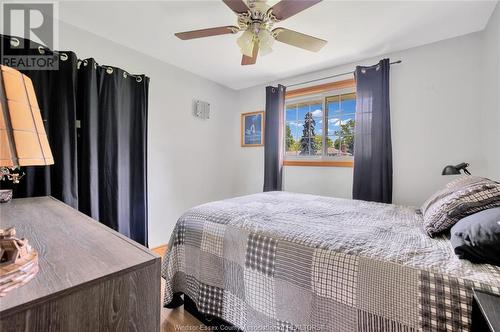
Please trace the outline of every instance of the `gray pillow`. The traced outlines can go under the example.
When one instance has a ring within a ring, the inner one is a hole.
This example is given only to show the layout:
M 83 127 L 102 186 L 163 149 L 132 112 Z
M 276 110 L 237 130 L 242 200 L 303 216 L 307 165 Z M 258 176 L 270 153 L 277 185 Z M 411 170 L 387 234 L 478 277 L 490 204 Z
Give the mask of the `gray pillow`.
M 450 239 L 456 255 L 460 258 L 467 259 L 475 263 L 487 263 L 500 266 L 500 207 L 486 210 L 479 212 L 464 218 L 457 222 L 451 229 Z
M 431 205 L 444 198 L 449 195 L 453 194 L 457 190 L 482 181 L 486 178 L 481 177 L 464 175 L 461 175 L 456 178 L 450 182 L 446 184 L 446 186 L 429 197 L 422 205 L 420 210 L 423 215 Z
M 467 216 L 483 210 L 500 206 L 500 184 L 494 181 L 485 178 L 477 177 L 467 177 L 455 180 L 448 184 L 446 188 L 437 192 L 423 205 L 422 210 L 424 221 L 424 228 L 430 236 L 441 233 L 449 229 L 459 220 Z

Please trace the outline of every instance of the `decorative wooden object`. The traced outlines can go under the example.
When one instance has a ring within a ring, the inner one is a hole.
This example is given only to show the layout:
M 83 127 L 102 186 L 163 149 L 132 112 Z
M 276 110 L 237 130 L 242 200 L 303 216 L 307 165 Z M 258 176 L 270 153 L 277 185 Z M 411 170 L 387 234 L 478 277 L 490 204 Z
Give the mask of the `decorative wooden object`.
M 39 269 L 38 264 L 38 253 L 28 244 L 28 240 L 24 239 L 20 239 L 16 237 L 16 232 L 14 228 L 9 228 L 5 230 L 0 228 L 0 297 L 5 296 L 8 291 L 23 285 L 35 277 Z
M 10 201 L 12 197 L 12 190 L 0 190 L 0 203 L 5 203 Z

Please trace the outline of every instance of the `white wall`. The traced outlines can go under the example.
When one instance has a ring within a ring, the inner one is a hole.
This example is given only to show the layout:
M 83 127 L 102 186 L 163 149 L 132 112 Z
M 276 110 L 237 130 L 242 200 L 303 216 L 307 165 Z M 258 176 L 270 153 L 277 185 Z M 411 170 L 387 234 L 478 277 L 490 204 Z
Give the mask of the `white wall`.
M 74 50 L 80 58 L 94 57 L 98 63 L 120 67 L 132 73 L 144 73 L 150 77 L 148 131 L 148 188 L 149 210 L 149 245 L 154 246 L 167 243 L 178 217 L 189 208 L 202 203 L 233 196 L 232 184 L 233 164 L 227 161 L 227 157 L 230 152 L 230 138 L 227 134 L 227 128 L 231 125 L 227 119 L 234 112 L 235 91 L 195 75 L 113 42 L 61 22 L 60 27 L 60 50 Z M 193 98 L 211 102 L 211 119 L 206 121 L 195 118 L 191 115 Z
M 483 59 L 482 57 L 483 74 L 482 78 L 483 94 L 483 109 L 484 139 L 484 148 L 486 155 L 486 159 L 488 170 L 487 176 L 500 181 L 500 3 L 497 3 L 496 8 L 492 15 L 484 32 L 483 37 L 484 48 L 482 50 Z
M 403 63 L 391 67 L 391 85 L 390 92 L 391 104 L 394 180 L 394 203 L 419 206 L 425 199 L 448 179 L 439 174 L 445 165 L 466 161 L 471 163 L 471 171 L 475 174 L 488 174 L 484 152 L 481 112 L 482 81 L 481 60 L 482 36 L 480 32 L 464 36 L 371 59 L 364 61 L 279 81 L 284 85 L 353 70 L 357 64 L 373 64 L 386 57 L 396 60 L 401 59 Z M 284 167 L 284 181 L 285 190 L 320 194 L 341 197 L 351 197 L 352 185 L 352 169 L 346 168 L 312 167 Z M 235 185 L 235 193 L 242 194 L 261 191 L 263 176 L 263 148 L 239 148 L 237 152 L 240 172 L 247 175 L 244 180 Z M 265 94 L 264 85 L 240 91 L 237 96 L 240 113 L 264 109 L 265 103 Z M 233 120 L 236 128 L 239 119 L 236 115 Z M 337 78 L 342 81 L 350 76 Z

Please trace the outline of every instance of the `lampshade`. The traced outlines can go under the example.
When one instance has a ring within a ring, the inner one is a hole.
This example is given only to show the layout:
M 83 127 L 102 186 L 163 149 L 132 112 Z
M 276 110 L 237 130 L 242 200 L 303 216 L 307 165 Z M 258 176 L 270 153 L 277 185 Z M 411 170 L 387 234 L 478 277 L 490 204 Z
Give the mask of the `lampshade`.
M 452 165 L 446 165 L 442 172 L 442 175 L 457 175 L 462 173 L 459 171 L 463 170 L 465 174 L 470 175 L 471 175 L 467 168 L 469 165 L 469 164 L 464 162 L 454 166 Z
M 0 65 L 0 167 L 30 166 L 41 165 L 49 165 L 54 163 L 53 158 L 44 127 L 31 79 L 12 68 L 6 66 Z
M 242 33 L 242 35 L 237 39 L 237 43 L 242 53 L 243 54 L 247 56 L 252 57 L 253 53 L 254 43 L 254 37 L 253 33 L 248 30 L 247 30 Z
M 259 33 L 258 37 L 259 41 L 259 54 L 263 56 L 268 54 L 272 52 L 272 47 L 274 42 L 274 38 L 268 30 L 262 29 Z
M 444 169 L 443 168 L 442 175 L 456 175 L 461 174 L 460 171 L 455 166 L 451 165 L 447 165 Z

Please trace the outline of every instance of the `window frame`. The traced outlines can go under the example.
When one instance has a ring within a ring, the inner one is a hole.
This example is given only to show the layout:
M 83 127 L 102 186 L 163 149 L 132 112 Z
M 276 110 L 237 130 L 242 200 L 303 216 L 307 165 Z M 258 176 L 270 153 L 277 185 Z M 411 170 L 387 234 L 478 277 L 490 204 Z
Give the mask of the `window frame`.
M 355 78 L 345 80 L 307 87 L 289 91 L 286 92 L 285 99 L 285 113 L 287 103 L 291 100 L 294 102 L 299 102 L 305 100 L 309 100 L 320 97 L 323 101 L 323 119 L 324 119 L 327 112 L 326 109 L 326 99 L 329 97 L 351 93 L 356 93 L 356 89 Z M 284 146 L 283 165 L 286 166 L 302 166 L 325 167 L 354 167 L 354 160 L 344 160 L 333 157 L 326 157 L 324 153 L 326 137 L 325 132 L 325 128 L 328 124 L 323 120 L 323 150 L 321 157 L 313 157 L 291 158 L 286 156 L 286 146 Z M 286 119 L 284 125 L 286 128 Z M 285 127 L 283 132 L 286 132 Z M 284 144 L 286 145 L 285 139 Z

